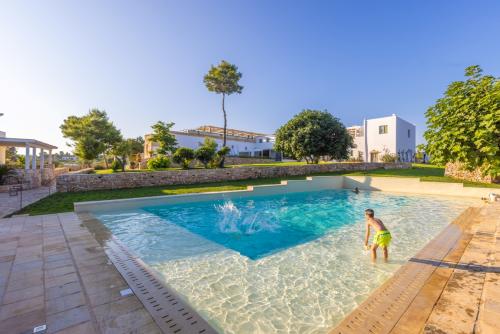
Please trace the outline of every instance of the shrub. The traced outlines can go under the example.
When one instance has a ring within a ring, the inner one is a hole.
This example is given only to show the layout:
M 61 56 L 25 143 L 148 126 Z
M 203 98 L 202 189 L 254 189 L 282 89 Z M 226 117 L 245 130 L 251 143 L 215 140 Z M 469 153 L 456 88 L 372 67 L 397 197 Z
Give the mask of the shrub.
M 102 170 L 106 169 L 105 166 L 101 165 L 97 165 L 93 167 L 95 171 L 96 170 Z
M 226 146 L 217 151 L 214 158 L 211 163 L 212 166 L 214 167 L 221 166 L 224 159 L 229 153 L 230 152 L 230 148 Z
M 382 162 L 387 163 L 393 163 L 397 161 L 397 158 L 395 154 L 385 153 L 381 158 Z
M 180 164 L 183 169 L 188 169 L 189 167 L 190 162 L 195 158 L 195 154 L 194 150 L 184 147 L 179 147 L 175 152 L 172 157 L 173 161 L 178 164 Z
M 110 166 L 113 171 L 113 172 L 117 172 L 118 170 L 122 168 L 122 167 L 121 163 L 117 160 L 114 160 L 111 164 Z
M 349 162 L 363 162 L 363 159 L 360 157 L 350 157 L 346 160 Z
M 212 147 L 204 146 L 200 146 L 195 152 L 195 158 L 203 164 L 205 168 L 208 168 L 211 161 L 215 158 L 216 152 Z
M 11 166 L 7 165 L 0 165 L 0 185 L 2 185 L 4 183 L 8 176 L 12 175 L 14 174 L 14 170 Z
M 163 155 L 159 155 L 157 156 L 152 158 L 148 160 L 147 165 L 148 169 L 152 170 L 166 168 L 170 167 L 171 162 L 169 158 L 167 156 Z

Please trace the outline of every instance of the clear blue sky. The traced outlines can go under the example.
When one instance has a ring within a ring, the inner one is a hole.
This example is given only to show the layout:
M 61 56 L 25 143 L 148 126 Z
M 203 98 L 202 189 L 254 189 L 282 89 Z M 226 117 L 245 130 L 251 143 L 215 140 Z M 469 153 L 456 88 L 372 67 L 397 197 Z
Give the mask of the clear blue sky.
M 220 97 L 207 91 L 202 80 L 209 67 L 223 59 L 237 64 L 242 74 L 243 93 L 228 98 L 229 127 L 271 133 L 303 108 L 327 109 L 349 126 L 360 123 L 364 117 L 377 117 L 395 113 L 417 125 L 418 143 L 425 128 L 424 111 L 441 95 L 450 81 L 462 79 L 465 66 L 479 63 L 486 73 L 500 76 L 500 1 L 207 1 L 0 1 L 0 111 L 6 114 L 0 118 L 0 128 L 11 136 L 32 137 L 56 144 L 68 150 L 58 128 L 62 121 L 68 115 L 82 115 L 93 107 L 104 109 L 127 137 L 144 135 L 157 120 L 174 121 L 178 130 L 205 124 L 221 125 Z

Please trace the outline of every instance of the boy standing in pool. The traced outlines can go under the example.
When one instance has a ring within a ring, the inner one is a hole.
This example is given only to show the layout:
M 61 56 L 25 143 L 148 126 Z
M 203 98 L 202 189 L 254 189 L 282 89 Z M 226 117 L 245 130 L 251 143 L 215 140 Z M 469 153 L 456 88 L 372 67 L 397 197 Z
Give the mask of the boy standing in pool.
M 371 256 L 373 261 L 377 260 L 376 259 L 377 255 L 376 251 L 379 246 L 383 248 L 384 255 L 384 259 L 387 260 L 388 258 L 388 247 L 392 238 L 390 233 L 380 219 L 374 217 L 374 211 L 371 209 L 365 209 L 366 226 L 365 247 L 369 250 L 368 242 L 370 234 L 370 227 L 373 227 L 375 233 L 371 247 Z

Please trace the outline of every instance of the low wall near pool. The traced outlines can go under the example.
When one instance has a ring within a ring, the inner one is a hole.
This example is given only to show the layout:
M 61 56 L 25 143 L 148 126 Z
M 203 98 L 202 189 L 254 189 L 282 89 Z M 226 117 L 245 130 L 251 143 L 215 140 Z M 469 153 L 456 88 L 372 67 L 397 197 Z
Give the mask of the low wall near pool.
M 314 174 L 341 171 L 362 171 L 378 169 L 406 169 L 411 167 L 411 163 L 326 163 L 322 164 L 278 166 L 266 167 L 253 166 L 217 169 L 204 169 L 174 170 L 150 172 L 133 172 L 106 174 L 67 174 L 57 177 L 56 186 L 58 192 L 74 192 L 96 190 L 130 188 L 171 185 L 191 184 L 265 178 L 271 178 L 293 176 L 304 176 Z
M 422 182 L 417 178 L 376 177 L 364 176 L 317 176 L 309 177 L 305 180 L 296 180 L 282 181 L 281 184 L 269 185 L 250 186 L 245 190 L 202 193 L 148 197 L 74 203 L 75 212 L 96 212 L 122 210 L 139 208 L 149 206 L 195 202 L 270 195 L 332 189 L 352 189 L 357 186 L 361 191 L 384 191 L 396 193 L 436 195 L 478 198 L 480 204 L 479 199 L 488 195 L 494 189 L 488 188 L 473 188 L 465 187 L 460 183 Z

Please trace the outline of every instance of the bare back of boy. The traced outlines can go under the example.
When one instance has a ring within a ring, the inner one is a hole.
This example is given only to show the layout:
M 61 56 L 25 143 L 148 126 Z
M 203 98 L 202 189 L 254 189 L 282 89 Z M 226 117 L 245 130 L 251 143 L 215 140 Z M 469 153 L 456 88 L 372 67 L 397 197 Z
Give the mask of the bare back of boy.
M 366 224 L 372 227 L 373 227 L 376 232 L 381 231 L 385 231 L 387 230 L 385 226 L 381 220 L 377 218 L 369 218 Z
M 383 249 L 384 259 L 387 260 L 388 258 L 388 246 L 392 238 L 390 233 L 387 229 L 383 222 L 379 219 L 374 217 L 374 211 L 371 209 L 367 209 L 365 212 L 366 224 L 365 247 L 371 249 L 372 260 L 376 260 L 377 255 L 376 252 L 379 246 Z M 369 248 L 368 244 L 370 233 L 370 228 L 373 227 L 375 233 L 372 245 Z

